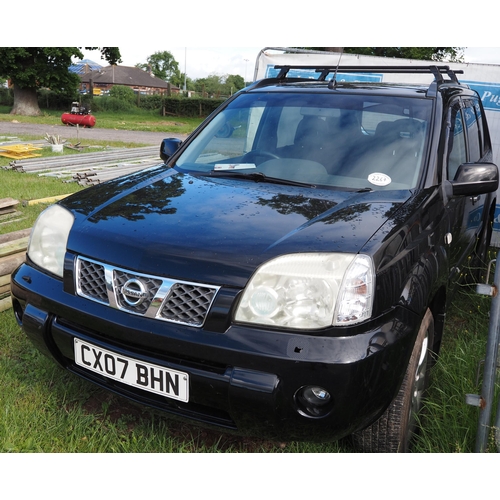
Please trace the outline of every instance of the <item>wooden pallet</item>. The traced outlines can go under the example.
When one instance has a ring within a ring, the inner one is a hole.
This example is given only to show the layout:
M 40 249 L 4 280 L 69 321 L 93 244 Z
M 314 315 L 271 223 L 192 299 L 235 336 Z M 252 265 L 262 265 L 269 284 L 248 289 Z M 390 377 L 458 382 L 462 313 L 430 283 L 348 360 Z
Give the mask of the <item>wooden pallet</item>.
M 43 148 L 33 146 L 32 144 L 14 144 L 12 145 L 6 145 L 0 147 L 0 156 L 2 156 L 14 159 L 22 159 L 38 157 L 43 156 L 33 151 L 41 151 Z

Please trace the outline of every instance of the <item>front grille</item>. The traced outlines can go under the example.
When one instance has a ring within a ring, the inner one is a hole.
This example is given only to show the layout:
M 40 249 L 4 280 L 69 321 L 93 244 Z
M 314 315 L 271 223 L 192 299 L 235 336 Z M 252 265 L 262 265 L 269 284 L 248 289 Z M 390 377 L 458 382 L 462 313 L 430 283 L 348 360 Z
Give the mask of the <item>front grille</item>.
M 109 303 L 106 287 L 106 283 L 104 266 L 94 262 L 88 261 L 80 260 L 79 273 L 79 286 L 82 293 L 80 294 L 101 302 Z
M 187 284 L 177 283 L 173 287 L 160 312 L 160 316 L 166 320 L 195 325 L 202 323 L 206 313 L 214 297 L 215 291 L 212 287 L 195 286 Z
M 190 326 L 201 327 L 204 323 L 219 287 L 189 282 L 185 282 L 161 277 L 142 274 L 137 273 L 84 258 L 78 256 L 76 265 L 77 294 L 88 299 L 102 303 L 129 313 Z

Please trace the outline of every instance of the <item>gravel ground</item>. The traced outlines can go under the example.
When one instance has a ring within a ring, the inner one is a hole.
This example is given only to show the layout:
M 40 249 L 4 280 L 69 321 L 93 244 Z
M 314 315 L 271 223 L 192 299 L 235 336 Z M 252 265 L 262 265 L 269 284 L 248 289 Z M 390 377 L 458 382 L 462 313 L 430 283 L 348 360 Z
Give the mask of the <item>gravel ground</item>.
M 47 133 L 51 135 L 58 135 L 73 143 L 92 140 L 111 141 L 120 141 L 132 143 L 139 143 L 147 145 L 157 145 L 159 147 L 162 140 L 167 137 L 176 137 L 184 139 L 186 135 L 172 133 L 150 132 L 120 130 L 99 128 L 95 127 L 91 128 L 78 128 L 61 124 L 56 126 L 0 121 L 0 136 L 39 135 L 42 141 Z M 4 141 L 0 137 L 0 143 Z

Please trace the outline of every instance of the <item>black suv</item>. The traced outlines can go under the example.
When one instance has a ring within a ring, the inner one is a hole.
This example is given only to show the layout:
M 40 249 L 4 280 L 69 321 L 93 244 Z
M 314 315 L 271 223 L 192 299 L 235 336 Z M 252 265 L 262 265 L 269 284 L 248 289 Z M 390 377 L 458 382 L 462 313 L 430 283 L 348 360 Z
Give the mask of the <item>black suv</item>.
M 405 451 L 415 427 L 415 420 L 428 379 L 429 353 L 439 351 L 447 303 L 466 269 L 473 269 L 485 254 L 491 234 L 499 170 L 491 161 L 491 146 L 484 112 L 478 94 L 458 82 L 455 73 L 445 66 L 317 68 L 317 79 L 289 77 L 292 67 L 280 67 L 278 77 L 257 82 L 227 100 L 184 142 L 167 138 L 160 147 L 164 164 L 82 191 L 43 211 L 32 231 L 26 262 L 11 277 L 15 317 L 34 344 L 66 369 L 112 391 L 173 414 L 240 433 L 280 440 L 335 440 L 352 434 L 360 449 L 370 451 Z M 335 80 L 336 72 L 427 73 L 430 84 L 341 83 Z

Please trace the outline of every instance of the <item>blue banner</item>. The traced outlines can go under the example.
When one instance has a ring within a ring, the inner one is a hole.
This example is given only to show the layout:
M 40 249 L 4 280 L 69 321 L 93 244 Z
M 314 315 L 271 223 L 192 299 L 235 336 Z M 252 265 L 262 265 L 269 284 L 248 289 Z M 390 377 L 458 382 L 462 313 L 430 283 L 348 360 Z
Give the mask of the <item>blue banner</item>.
M 468 81 L 460 80 L 460 82 L 469 85 L 472 89 L 477 91 L 481 99 L 483 106 L 485 110 L 489 110 L 500 111 L 500 84 L 496 83 L 484 83 L 472 81 Z

